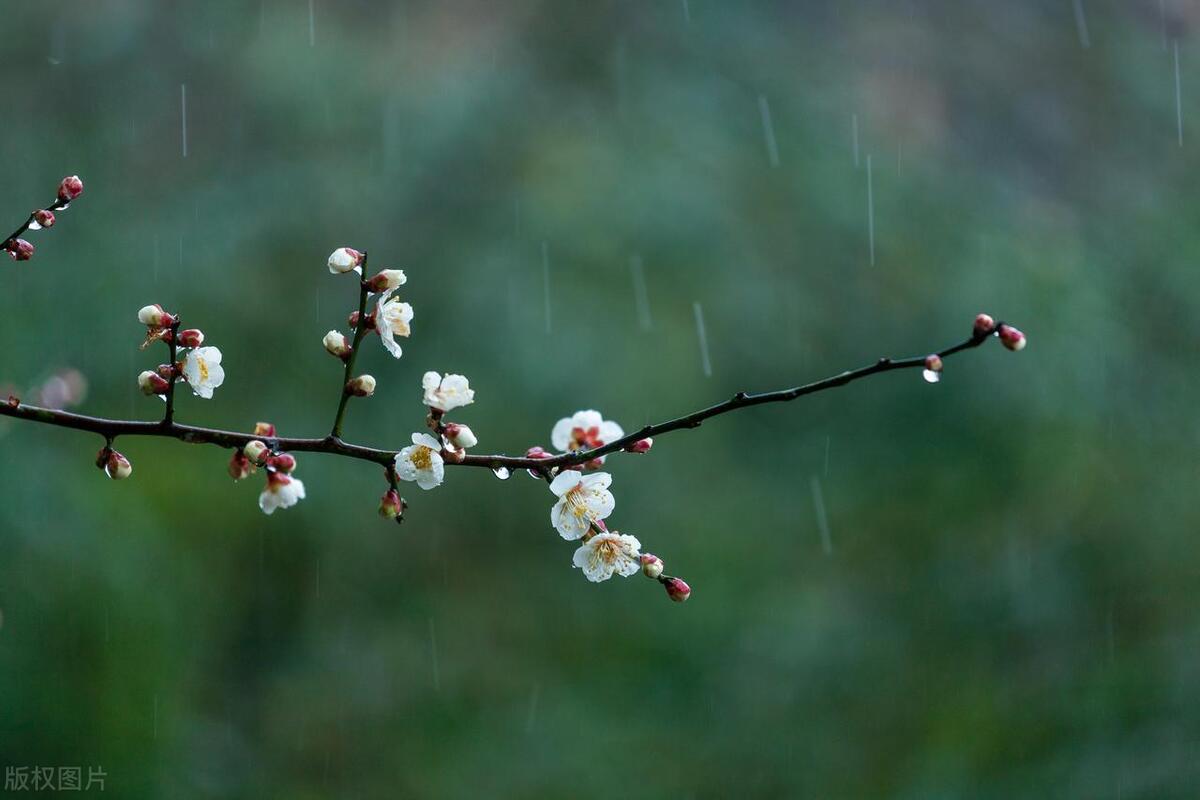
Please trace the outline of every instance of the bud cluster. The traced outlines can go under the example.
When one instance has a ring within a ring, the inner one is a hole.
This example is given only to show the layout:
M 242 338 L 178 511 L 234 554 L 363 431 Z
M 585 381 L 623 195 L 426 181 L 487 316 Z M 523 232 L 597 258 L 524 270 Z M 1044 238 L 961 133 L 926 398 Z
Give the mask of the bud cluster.
M 28 261 L 33 257 L 35 249 L 32 243 L 20 236 L 25 232 L 51 228 L 56 222 L 55 211 L 65 210 L 71 201 L 83 193 L 83 184 L 78 176 L 69 176 L 62 179 L 59 186 L 55 202 L 47 207 L 34 210 L 24 224 L 6 240 L 0 246 L 15 261 Z
M 172 362 L 162 365 L 153 371 L 144 371 L 138 375 L 138 388 L 148 396 L 157 396 L 165 400 L 177 380 L 184 379 L 196 395 L 203 398 L 211 398 L 214 390 L 224 382 L 224 370 L 221 365 L 222 355 L 218 347 L 204 347 L 205 335 L 201 330 L 194 328 L 180 330 L 180 316 L 166 311 L 161 304 L 151 304 L 140 308 L 137 321 L 146 326 L 147 332 L 142 349 L 159 340 L 171 347 Z M 179 357 L 179 349 L 187 351 Z

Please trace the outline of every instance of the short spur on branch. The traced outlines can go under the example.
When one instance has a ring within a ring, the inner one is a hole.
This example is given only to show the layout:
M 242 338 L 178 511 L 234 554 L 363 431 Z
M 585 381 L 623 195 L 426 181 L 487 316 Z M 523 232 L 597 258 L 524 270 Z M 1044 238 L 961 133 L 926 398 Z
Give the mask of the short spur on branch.
M 167 361 L 136 376 L 140 391 L 163 401 L 163 415 L 158 421 L 112 420 L 26 404 L 12 395 L 0 407 L 2 416 L 93 433 L 104 439 L 95 463 L 111 480 L 129 478 L 134 470 L 129 459 L 112 447 L 119 437 L 148 436 L 172 438 L 187 444 L 212 444 L 232 451 L 227 472 L 237 482 L 262 469 L 267 477 L 257 502 L 265 515 L 294 506 L 306 496 L 305 484 L 295 476 L 297 452 L 314 452 L 371 462 L 383 468 L 386 487 L 378 506 L 380 516 L 402 522 L 407 505 L 400 493 L 400 482 L 414 483 L 424 491 L 441 486 L 450 466 L 484 467 L 503 479 L 518 470 L 546 483 L 554 500 L 550 508 L 550 525 L 565 540 L 578 543 L 571 562 L 592 583 L 640 573 L 660 583 L 673 601 L 686 601 L 692 590 L 683 579 L 665 573 L 662 559 L 642 550 L 640 538 L 607 527 L 616 506 L 611 473 L 599 471 L 613 453 L 647 454 L 658 437 L 674 431 L 698 427 L 707 419 L 745 407 L 789 400 L 842 386 L 870 375 L 901 369 L 919 369 L 931 384 L 940 380 L 946 358 L 996 338 L 1009 350 L 1020 351 L 1027 342 L 1021 330 L 979 313 L 966 340 L 928 355 L 898 359 L 882 358 L 872 364 L 800 386 L 755 394 L 740 392 L 726 401 L 630 433 L 595 410 L 582 410 L 559 420 L 549 432 L 554 453 L 540 446 L 527 447 L 524 456 L 471 454 L 479 439 L 469 426 L 448 416 L 474 403 L 475 393 L 464 375 L 424 371 L 420 385 L 425 429 L 411 434 L 411 443 L 394 450 L 344 442 L 341 429 L 352 398 L 370 398 L 378 388 L 375 377 L 355 371 L 358 351 L 370 334 L 378 335 L 385 350 L 397 360 L 403 356 L 398 338 L 409 338 L 415 310 L 395 295 L 408 279 L 402 270 L 384 269 L 367 278 L 368 253 L 344 246 L 331 253 L 326 264 L 331 275 L 354 275 L 358 285 L 357 307 L 348 317 L 349 336 L 336 329 L 323 335 L 323 348 L 342 363 L 337 403 L 330 432 L 322 438 L 280 437 L 271 423 L 259 422 L 247 433 L 176 423 L 176 385 L 182 382 L 199 398 L 210 400 L 225 378 L 221 349 L 205 344 L 205 334 L 199 328 L 183 328 L 182 316 L 153 303 L 142 308 L 136 318 L 147 330 L 142 349 L 161 343 L 167 347 Z M 30 261 L 35 250 L 22 234 L 55 225 L 56 216 L 83 192 L 83 183 L 76 175 L 62 179 L 55 202 L 36 211 L 2 244 L 14 261 Z

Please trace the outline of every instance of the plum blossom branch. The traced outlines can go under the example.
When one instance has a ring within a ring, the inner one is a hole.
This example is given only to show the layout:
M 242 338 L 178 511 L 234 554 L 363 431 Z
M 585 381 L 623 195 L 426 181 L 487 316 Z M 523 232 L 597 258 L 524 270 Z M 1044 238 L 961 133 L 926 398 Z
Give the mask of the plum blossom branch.
M 403 271 L 386 269 L 365 279 L 366 253 L 344 246 L 332 252 L 327 265 L 332 274 L 355 273 L 358 279 L 358 309 L 349 316 L 352 340 L 331 329 L 322 340 L 326 350 L 344 363 L 340 399 L 329 435 L 322 438 L 280 437 L 272 424 L 260 422 L 248 433 L 181 424 L 175 420 L 176 383 L 186 382 L 196 396 L 208 399 L 225 380 L 220 349 L 203 346 L 204 334 L 198 329 L 181 330 L 181 317 L 153 304 L 140 309 L 137 317 L 147 331 L 143 348 L 162 340 L 168 347 L 169 362 L 137 376 L 141 391 L 166 401 L 161 421 L 114 420 L 26 404 L 13 396 L 0 406 L 0 416 L 94 433 L 105 439 L 95 463 L 113 480 L 131 476 L 132 463 L 112 446 L 120 436 L 168 437 L 190 444 L 210 444 L 233 450 L 227 471 L 237 481 L 262 468 L 267 483 L 258 500 L 264 514 L 291 507 L 305 497 L 305 484 L 294 476 L 297 452 L 316 452 L 371 462 L 383 466 L 387 487 L 377 508 L 381 517 L 402 521 L 407 504 L 398 491 L 400 481 L 413 482 L 425 491 L 443 484 L 446 466 L 486 467 L 503 478 L 520 469 L 545 482 L 556 499 L 550 511 L 550 523 L 563 539 L 579 543 L 571 562 L 593 583 L 640 572 L 663 585 L 670 599 L 682 602 L 692 593 L 684 579 L 666 573 L 660 557 L 643 551 L 639 538 L 609 528 L 607 521 L 616 506 L 610 473 L 597 471 L 616 452 L 648 453 L 657 437 L 679 430 L 696 428 L 710 418 L 765 403 L 788 402 L 886 372 L 921 368 L 927 381 L 939 380 L 945 360 L 995 337 L 1010 351 L 1024 348 L 1026 339 L 1016 327 L 978 314 L 969 338 L 925 356 L 888 358 L 796 387 L 757 393 L 739 392 L 724 401 L 630 433 L 592 409 L 559 420 L 550 434 L 556 454 L 534 445 L 522 456 L 469 454 L 479 441 L 471 428 L 447 415 L 474 402 L 475 394 L 465 376 L 427 371 L 421 379 L 428 432 L 413 432 L 410 445 L 394 451 L 343 441 L 342 428 L 350 397 L 373 396 L 377 383 L 371 375 L 354 375 L 358 353 L 369 331 L 378 334 L 385 349 L 397 360 L 403 354 L 396 337 L 408 337 L 414 309 L 393 295 L 407 281 Z M 53 210 L 61 210 L 82 192 L 82 182 L 73 175 L 60 184 L 58 202 L 37 212 L 3 244 L 15 260 L 29 260 L 33 247 L 19 237 L 28 229 L 53 225 Z M 367 313 L 371 294 L 377 295 L 375 308 Z

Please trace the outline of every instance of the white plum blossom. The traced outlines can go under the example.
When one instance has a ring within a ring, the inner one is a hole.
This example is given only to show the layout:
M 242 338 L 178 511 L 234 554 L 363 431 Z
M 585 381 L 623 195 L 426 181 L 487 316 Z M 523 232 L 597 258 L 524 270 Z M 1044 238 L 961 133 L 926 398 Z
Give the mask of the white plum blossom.
M 551 510 L 551 523 L 565 540 L 575 540 L 584 536 L 594 522 L 602 520 L 611 514 L 615 506 L 615 498 L 608 488 L 613 480 L 609 473 L 596 473 L 585 476 L 578 470 L 565 470 L 555 477 L 549 488 L 559 498 Z
M 582 569 L 589 582 L 601 582 L 610 578 L 615 573 L 625 578 L 641 571 L 640 556 L 640 542 L 636 537 L 612 532 L 604 532 L 591 537 L 576 550 L 573 557 L 573 566 Z
M 600 412 L 593 410 L 577 411 L 573 416 L 561 419 L 555 425 L 551 434 L 551 444 L 561 452 L 574 452 L 596 448 L 617 440 L 624 436 L 624 431 L 617 423 L 604 420 Z M 603 456 L 596 460 L 603 464 Z
M 435 371 L 429 371 L 424 374 L 422 381 L 424 392 L 424 405 L 445 412 L 471 404 L 474 398 L 474 391 L 470 389 L 468 379 L 464 376 L 456 374 L 448 374 L 444 377 Z
M 376 305 L 375 326 L 384 346 L 393 357 L 399 359 L 402 355 L 402 349 L 395 337 L 408 337 L 411 332 L 410 324 L 413 318 L 413 309 L 410 304 L 392 298 L 394 288 L 380 295 Z
M 264 513 L 269 515 L 279 508 L 290 508 L 306 497 L 304 484 L 301 480 L 279 472 L 271 471 L 268 476 L 267 488 L 259 495 L 259 506 Z
M 428 490 L 440 485 L 444 479 L 444 463 L 441 453 L 441 444 L 431 435 L 423 433 L 413 433 L 412 438 L 413 444 L 402 449 L 395 457 L 395 470 L 398 477 L 406 481 L 415 481 L 420 488 Z
M 362 254 L 358 251 L 348 247 L 341 247 L 332 252 L 328 260 L 327 265 L 331 274 L 341 274 L 353 271 L 361 274 Z
M 221 364 L 222 354 L 218 348 L 209 346 L 190 350 L 184 360 L 183 373 L 194 393 L 198 396 L 209 400 L 213 395 L 214 390 L 222 385 L 225 375 Z

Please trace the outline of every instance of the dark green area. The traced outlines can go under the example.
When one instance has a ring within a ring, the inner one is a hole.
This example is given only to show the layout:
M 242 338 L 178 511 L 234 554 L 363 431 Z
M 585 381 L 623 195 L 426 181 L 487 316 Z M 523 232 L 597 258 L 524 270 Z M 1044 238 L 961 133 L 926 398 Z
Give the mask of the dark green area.
M 259 479 L 232 485 L 222 450 L 154 439 L 117 442 L 135 466 L 132 480 L 110 483 L 92 464 L 98 437 L 24 423 L 0 425 L 0 765 L 103 765 L 114 797 L 434 797 L 1189 798 L 1200 784 L 1200 568 L 1196 402 L 1200 54 L 1191 35 L 1200 15 L 1184 0 L 1016 2 L 333 2 L 306 1 L 16 4 L 4 12 L 0 219 L 13 226 L 72 172 L 88 186 L 25 264 L 0 263 L 0 382 L 24 392 L 68 366 L 87 376 L 86 413 L 152 420 L 162 406 L 137 394 L 135 375 L 163 360 L 161 349 L 139 352 L 138 307 L 159 301 L 223 349 L 228 379 L 211 402 L 181 395 L 179 421 L 244 429 L 265 418 L 287 435 L 323 435 L 335 410 L 341 368 L 319 343 L 354 307 L 353 281 L 328 275 L 324 258 L 339 244 L 368 248 L 374 265 L 405 268 L 416 318 L 400 362 L 372 342 L 359 363 L 380 381 L 375 398 L 351 403 L 348 439 L 398 449 L 423 425 L 419 378 L 427 368 L 468 374 L 478 401 L 462 413 L 488 452 L 546 445 L 557 418 L 593 406 L 631 430 L 732 395 L 804 382 L 888 355 L 910 356 L 963 339 L 979 310 L 1020 323 L 1031 343 L 1019 356 L 990 345 L 950 360 L 939 386 L 899 372 L 783 406 L 756 407 L 659 440 L 651 456 L 613 456 L 616 529 L 635 534 L 695 588 L 683 607 L 642 577 L 589 585 L 548 521 L 551 493 L 522 474 L 502 483 L 484 470 L 452 470 L 439 490 L 406 489 L 410 519 L 400 528 L 374 515 L 384 479 L 373 465 L 301 454 L 306 501 L 267 518 L 256 509 Z M 639 325 L 630 263 L 643 259 L 652 327 Z M 702 374 L 692 303 L 704 307 L 713 375 Z M 826 507 L 833 553 L 822 548 L 813 481 Z M 768 104 L 779 161 L 773 167 L 761 117 Z M 875 264 L 868 244 L 868 157 L 874 206 Z M 549 259 L 550 334 L 544 312 L 543 246 Z M 187 95 L 187 158 L 182 155 L 181 84 Z M 1183 130 L 1176 128 L 1176 46 Z

